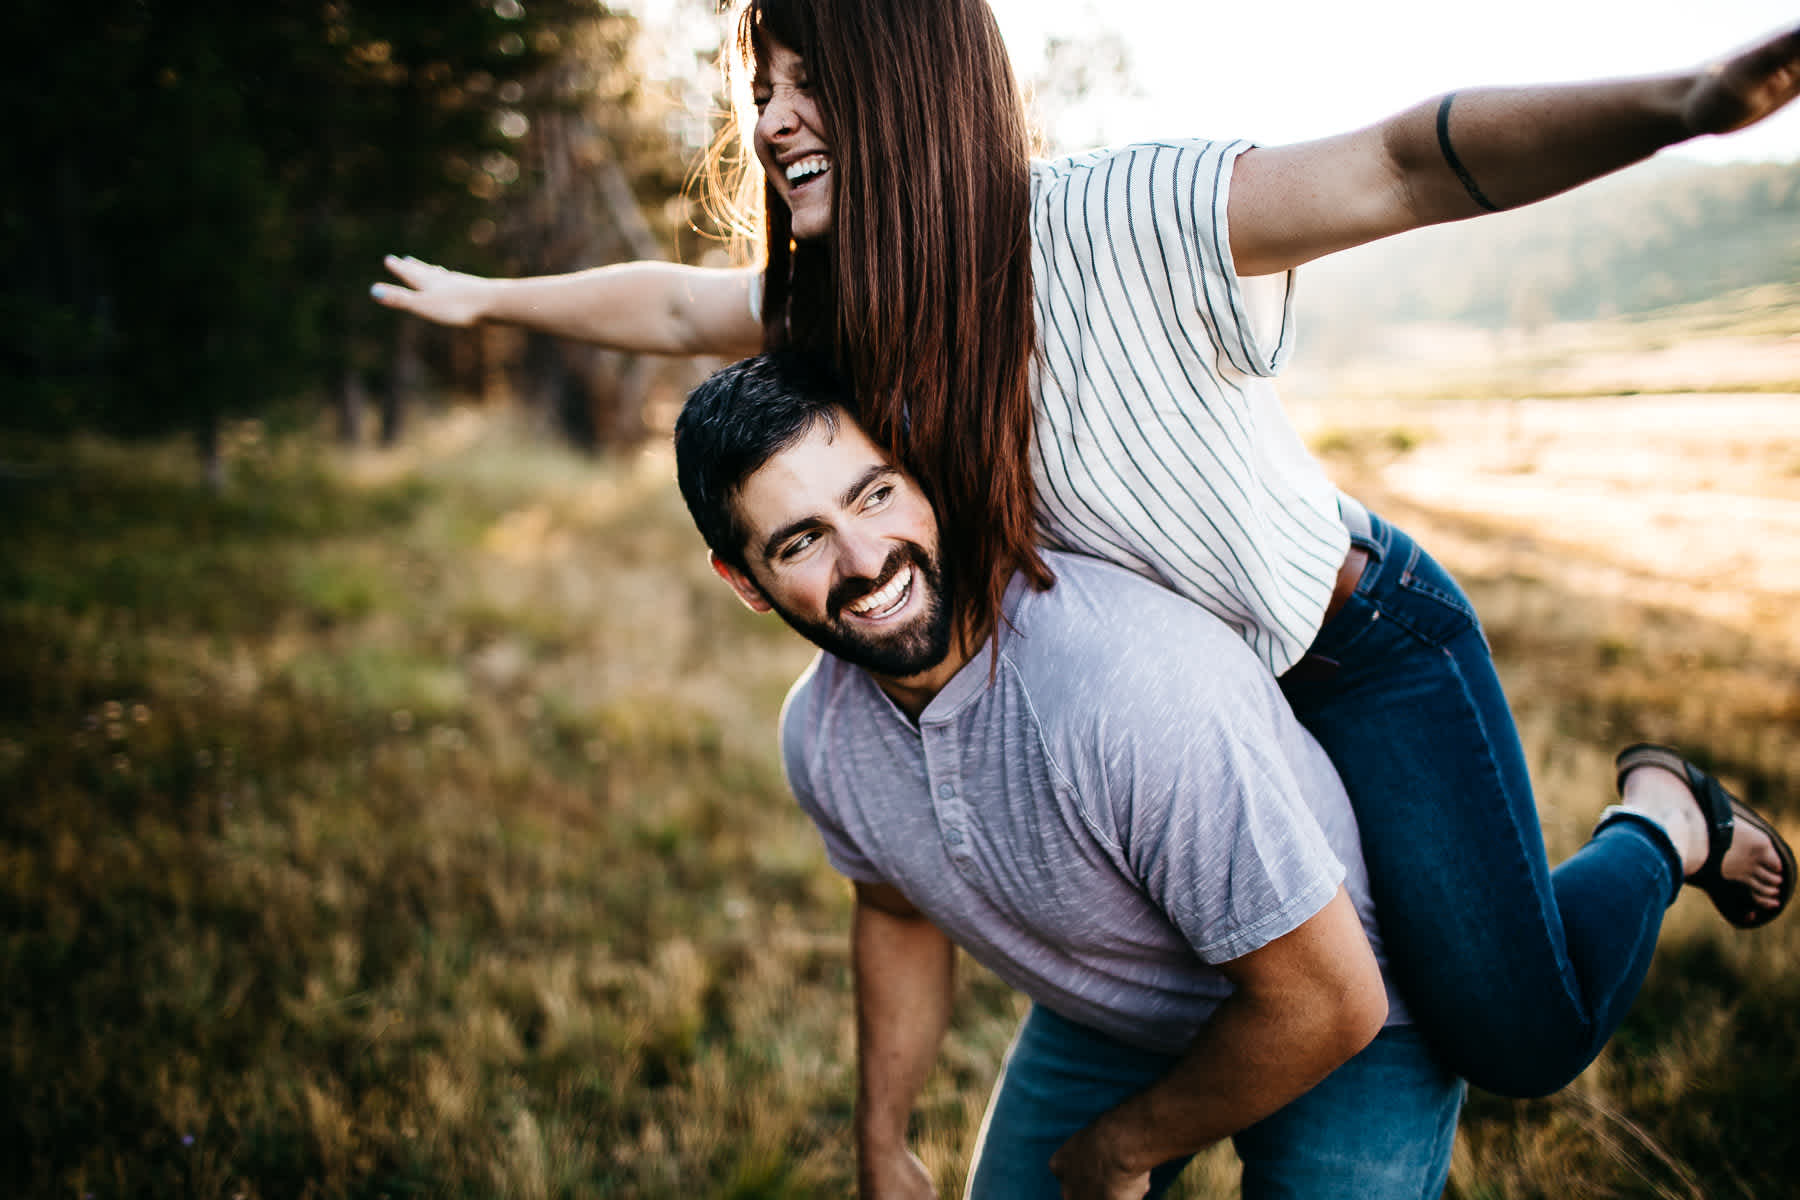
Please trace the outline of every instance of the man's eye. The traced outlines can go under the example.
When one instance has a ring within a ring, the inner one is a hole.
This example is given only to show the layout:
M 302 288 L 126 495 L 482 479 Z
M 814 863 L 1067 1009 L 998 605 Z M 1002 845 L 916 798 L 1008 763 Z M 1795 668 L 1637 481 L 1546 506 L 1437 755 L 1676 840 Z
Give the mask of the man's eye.
M 766 93 L 753 93 L 752 98 L 753 106 L 760 111 L 767 106 L 771 98 L 770 94 Z
M 808 533 L 799 536 L 782 547 L 779 557 L 784 560 L 790 560 L 796 557 L 816 542 L 818 535 L 814 533 Z
M 865 508 L 874 508 L 886 503 L 892 496 L 894 489 L 893 484 L 883 484 L 871 490 L 865 500 Z

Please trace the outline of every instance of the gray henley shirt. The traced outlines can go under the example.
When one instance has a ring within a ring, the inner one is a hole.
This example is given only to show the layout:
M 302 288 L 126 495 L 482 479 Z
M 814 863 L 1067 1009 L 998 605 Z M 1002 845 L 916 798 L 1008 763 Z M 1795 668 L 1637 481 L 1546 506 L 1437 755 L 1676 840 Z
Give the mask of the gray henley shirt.
M 988 645 L 927 706 L 916 725 L 862 671 L 823 653 L 794 686 L 782 711 L 782 743 L 789 786 L 821 832 L 829 859 L 848 879 L 892 884 L 970 955 L 1037 1002 L 1072 1020 L 1147 1049 L 1178 1053 L 1231 987 L 1214 966 L 1258 949 L 1315 916 L 1344 883 L 1380 960 L 1381 951 L 1352 809 L 1323 750 L 1292 715 L 1273 677 L 1235 632 L 1201 608 L 1121 568 L 1080 556 L 1050 554 L 1058 584 L 1044 593 L 1012 581 L 992 684 Z M 1389 1025 L 1407 1022 L 1391 986 Z

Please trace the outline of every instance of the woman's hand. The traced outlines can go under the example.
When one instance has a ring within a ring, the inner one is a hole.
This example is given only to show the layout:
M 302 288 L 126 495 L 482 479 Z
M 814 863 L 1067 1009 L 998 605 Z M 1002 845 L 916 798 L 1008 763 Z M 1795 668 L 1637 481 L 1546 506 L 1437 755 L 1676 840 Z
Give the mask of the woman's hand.
M 1696 80 L 1683 105 L 1683 116 L 1693 134 L 1715 134 L 1732 132 L 1763 120 L 1800 95 L 1800 27 L 1795 27 L 1735 53 L 1706 68 Z
M 468 327 L 477 324 L 487 317 L 496 281 L 443 268 L 408 257 L 390 256 L 384 258 L 384 266 L 406 286 L 382 282 L 372 286 L 371 295 L 377 302 L 447 326 Z

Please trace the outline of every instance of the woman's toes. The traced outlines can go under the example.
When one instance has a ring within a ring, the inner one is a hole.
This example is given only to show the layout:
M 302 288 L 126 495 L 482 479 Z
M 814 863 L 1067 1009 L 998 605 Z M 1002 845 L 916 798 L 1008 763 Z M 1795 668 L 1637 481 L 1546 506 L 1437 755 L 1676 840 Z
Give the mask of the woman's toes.
M 1765 907 L 1772 907 L 1779 902 L 1779 894 L 1784 882 L 1782 864 L 1771 840 L 1765 832 L 1742 820 L 1736 824 L 1732 841 L 1721 867 L 1723 877 L 1745 884 L 1758 903 Z

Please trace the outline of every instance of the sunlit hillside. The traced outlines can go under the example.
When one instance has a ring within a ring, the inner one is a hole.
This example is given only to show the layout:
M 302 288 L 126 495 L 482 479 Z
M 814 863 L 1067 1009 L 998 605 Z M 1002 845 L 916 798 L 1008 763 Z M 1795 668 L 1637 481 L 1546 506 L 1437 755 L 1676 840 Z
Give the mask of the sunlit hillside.
M 1717 166 L 1674 158 L 1653 162 L 1534 206 L 1477 221 L 1428 228 L 1337 255 L 1302 269 L 1298 304 L 1304 327 L 1313 334 L 1307 357 L 1352 347 L 1366 334 L 1391 324 L 1448 322 L 1527 332 L 1560 322 L 1650 313 L 1767 285 L 1790 285 L 1800 280 L 1800 162 Z

